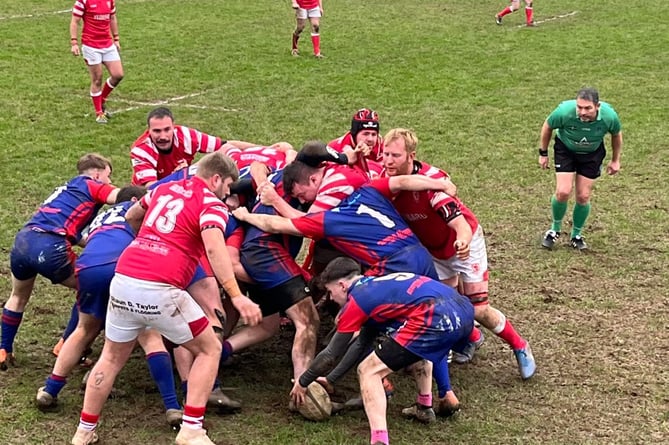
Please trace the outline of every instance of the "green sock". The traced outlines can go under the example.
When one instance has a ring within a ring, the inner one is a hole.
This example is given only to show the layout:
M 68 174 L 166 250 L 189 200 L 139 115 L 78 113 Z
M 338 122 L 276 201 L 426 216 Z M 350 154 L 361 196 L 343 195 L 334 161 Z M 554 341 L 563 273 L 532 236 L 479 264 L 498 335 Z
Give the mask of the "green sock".
M 574 206 L 573 215 L 573 226 L 571 234 L 571 238 L 581 235 L 585 222 L 589 215 L 591 206 L 590 202 L 584 205 L 576 203 Z
M 562 221 L 567 210 L 568 202 L 559 202 L 554 194 L 551 199 L 552 216 L 553 218 L 551 229 L 557 233 L 560 233 Z

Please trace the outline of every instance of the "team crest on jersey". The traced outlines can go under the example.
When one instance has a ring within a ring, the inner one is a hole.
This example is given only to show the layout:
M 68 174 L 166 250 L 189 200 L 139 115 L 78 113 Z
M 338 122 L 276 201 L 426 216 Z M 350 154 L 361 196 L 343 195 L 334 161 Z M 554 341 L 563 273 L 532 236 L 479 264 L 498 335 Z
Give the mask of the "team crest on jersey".
M 471 265 L 472 271 L 474 274 L 478 274 L 480 271 L 480 264 L 476 263 L 475 263 Z
M 420 193 L 415 191 L 413 193 L 413 198 L 415 202 L 419 202 L 420 200 Z

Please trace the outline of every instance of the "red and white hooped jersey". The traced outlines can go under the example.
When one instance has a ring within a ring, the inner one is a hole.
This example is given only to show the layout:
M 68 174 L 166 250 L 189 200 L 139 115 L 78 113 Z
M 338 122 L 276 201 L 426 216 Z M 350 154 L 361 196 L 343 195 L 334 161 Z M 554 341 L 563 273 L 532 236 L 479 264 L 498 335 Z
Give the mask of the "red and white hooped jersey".
M 107 48 L 113 45 L 113 41 L 110 28 L 111 18 L 116 12 L 115 4 L 115 0 L 76 0 L 72 9 L 72 15 L 83 19 L 83 25 L 81 43 L 92 48 Z

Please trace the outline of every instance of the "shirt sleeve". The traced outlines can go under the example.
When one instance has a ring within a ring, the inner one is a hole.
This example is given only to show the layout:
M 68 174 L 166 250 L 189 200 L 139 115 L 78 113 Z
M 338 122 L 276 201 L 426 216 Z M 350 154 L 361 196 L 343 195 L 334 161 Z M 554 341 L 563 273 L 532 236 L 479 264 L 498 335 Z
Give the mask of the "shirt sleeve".
M 297 218 L 290 219 L 297 230 L 301 232 L 303 236 L 315 240 L 319 240 L 325 237 L 324 228 L 324 212 L 319 212 L 310 214 Z
M 337 327 L 337 332 L 346 333 L 356 332 L 360 330 L 369 317 L 362 309 L 353 298 L 350 298 L 342 310 Z
M 105 204 L 107 203 L 107 199 L 112 192 L 117 188 L 94 180 L 90 179 L 87 182 L 88 188 L 91 195 L 96 203 Z
M 157 180 L 157 155 L 152 154 L 154 150 L 145 143 L 141 143 L 133 146 L 131 150 L 131 159 L 133 171 L 132 182 L 135 185 L 142 185 Z
M 369 183 L 370 186 L 380 192 L 386 198 L 390 199 L 394 196 L 390 189 L 389 182 L 391 177 L 386 177 L 382 178 L 378 178 L 373 180 Z

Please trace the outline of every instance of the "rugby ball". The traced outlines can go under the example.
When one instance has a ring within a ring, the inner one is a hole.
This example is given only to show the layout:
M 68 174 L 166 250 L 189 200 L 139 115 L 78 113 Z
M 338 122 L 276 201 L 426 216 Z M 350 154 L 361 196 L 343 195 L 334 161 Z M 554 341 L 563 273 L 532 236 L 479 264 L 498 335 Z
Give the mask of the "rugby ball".
M 316 421 L 321 421 L 330 417 L 332 412 L 332 404 L 329 396 L 326 390 L 317 382 L 312 382 L 307 388 L 305 401 L 298 409 L 298 410 L 302 416 L 309 420 Z

